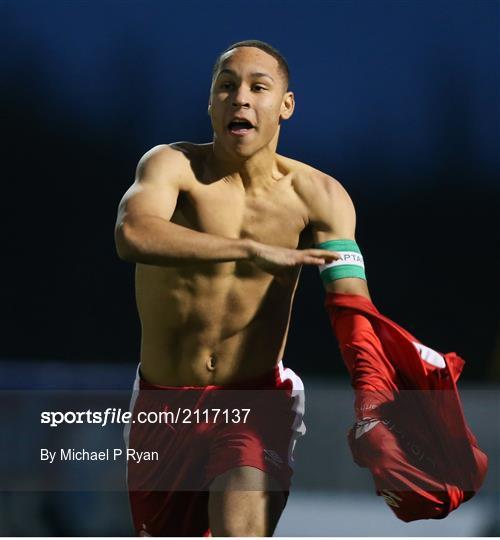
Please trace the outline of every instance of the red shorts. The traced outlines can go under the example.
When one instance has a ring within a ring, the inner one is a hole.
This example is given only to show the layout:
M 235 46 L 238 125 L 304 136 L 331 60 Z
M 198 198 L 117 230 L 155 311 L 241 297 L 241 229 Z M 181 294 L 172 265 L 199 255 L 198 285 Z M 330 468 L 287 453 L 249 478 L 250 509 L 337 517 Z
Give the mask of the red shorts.
M 232 386 L 172 387 L 152 385 L 137 376 L 131 403 L 133 420 L 125 434 L 128 462 L 127 478 L 134 528 L 139 535 L 163 536 L 203 536 L 209 534 L 208 501 L 210 484 L 218 476 L 236 467 L 249 466 L 262 470 L 277 479 L 284 492 L 288 493 L 293 472 L 293 452 L 296 439 L 306 431 L 303 421 L 304 403 L 303 384 L 299 377 L 280 363 L 272 372 L 251 381 Z

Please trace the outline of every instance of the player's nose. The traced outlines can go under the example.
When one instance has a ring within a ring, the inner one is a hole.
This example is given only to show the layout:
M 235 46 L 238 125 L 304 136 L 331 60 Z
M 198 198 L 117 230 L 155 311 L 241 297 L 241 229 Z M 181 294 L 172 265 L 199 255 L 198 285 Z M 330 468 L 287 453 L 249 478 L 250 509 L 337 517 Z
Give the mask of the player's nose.
M 241 85 L 234 93 L 232 99 L 232 105 L 235 107 L 248 107 L 250 103 L 249 101 L 249 97 L 247 92 Z

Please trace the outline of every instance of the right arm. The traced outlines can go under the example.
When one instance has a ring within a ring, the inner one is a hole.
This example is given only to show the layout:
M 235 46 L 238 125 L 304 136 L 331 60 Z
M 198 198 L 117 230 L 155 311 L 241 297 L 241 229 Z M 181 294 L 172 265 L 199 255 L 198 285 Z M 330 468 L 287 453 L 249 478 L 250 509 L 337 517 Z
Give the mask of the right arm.
M 336 254 L 322 250 L 296 250 L 267 245 L 248 239 L 236 239 L 195 231 L 170 221 L 175 209 L 179 193 L 188 189 L 183 172 L 185 166 L 183 153 L 163 144 L 154 148 L 145 154 L 138 164 L 135 181 L 125 194 L 120 202 L 115 229 L 115 238 L 117 253 L 125 261 L 164 266 L 174 265 L 180 262 L 219 262 L 241 260 L 250 260 L 269 271 L 276 268 L 295 266 L 302 264 L 323 264 L 325 259 L 336 258 Z
M 115 231 L 115 239 L 117 252 L 120 258 L 129 262 L 159 265 L 172 265 L 176 260 L 193 261 L 200 260 L 218 262 L 248 258 L 250 254 L 249 242 L 195 231 L 176 224 L 170 221 L 176 206 L 178 195 L 185 185 L 182 173 L 184 166 L 184 155 L 168 146 L 161 145 L 152 149 L 141 158 L 137 167 L 135 182 L 126 192 L 119 205 Z

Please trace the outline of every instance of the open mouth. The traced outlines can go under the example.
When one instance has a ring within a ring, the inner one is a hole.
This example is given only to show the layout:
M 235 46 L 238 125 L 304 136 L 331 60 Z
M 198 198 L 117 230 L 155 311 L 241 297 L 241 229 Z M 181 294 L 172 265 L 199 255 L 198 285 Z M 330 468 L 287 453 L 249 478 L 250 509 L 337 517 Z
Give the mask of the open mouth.
M 238 135 L 245 135 L 255 128 L 249 121 L 237 119 L 232 121 L 228 125 L 228 130 L 231 134 Z

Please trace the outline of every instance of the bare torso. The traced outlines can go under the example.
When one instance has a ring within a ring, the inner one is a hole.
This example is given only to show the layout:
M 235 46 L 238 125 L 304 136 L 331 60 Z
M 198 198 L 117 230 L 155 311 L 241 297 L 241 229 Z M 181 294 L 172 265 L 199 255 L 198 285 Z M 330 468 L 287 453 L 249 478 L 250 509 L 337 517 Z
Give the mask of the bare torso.
M 226 384 L 252 378 L 271 370 L 282 357 L 289 325 L 292 303 L 300 271 L 296 268 L 287 269 L 278 275 L 271 275 L 247 260 L 230 262 L 183 264 L 170 267 L 136 264 L 136 298 L 142 327 L 141 370 L 146 380 L 159 385 L 201 385 Z M 194 230 L 231 238 L 250 238 L 263 243 L 291 248 L 311 246 L 307 206 L 301 191 L 301 185 L 309 168 L 292 160 L 277 155 L 280 176 L 270 182 L 268 188 L 253 192 L 214 176 L 209 169 L 207 157 L 211 145 L 197 145 L 182 143 L 177 146 L 185 154 L 185 172 L 189 189 L 180 193 L 171 221 Z

